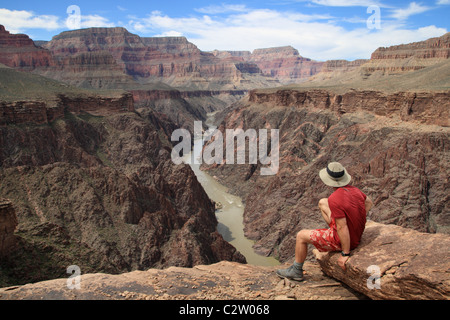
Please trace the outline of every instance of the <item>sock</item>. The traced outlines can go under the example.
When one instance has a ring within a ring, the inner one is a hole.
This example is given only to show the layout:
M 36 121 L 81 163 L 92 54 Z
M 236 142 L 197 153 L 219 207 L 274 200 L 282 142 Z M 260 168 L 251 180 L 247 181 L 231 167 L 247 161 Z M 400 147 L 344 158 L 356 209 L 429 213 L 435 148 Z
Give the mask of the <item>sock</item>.
M 303 263 L 299 263 L 294 261 L 293 266 L 294 264 L 294 268 L 296 268 L 298 270 L 302 270 L 303 266 Z

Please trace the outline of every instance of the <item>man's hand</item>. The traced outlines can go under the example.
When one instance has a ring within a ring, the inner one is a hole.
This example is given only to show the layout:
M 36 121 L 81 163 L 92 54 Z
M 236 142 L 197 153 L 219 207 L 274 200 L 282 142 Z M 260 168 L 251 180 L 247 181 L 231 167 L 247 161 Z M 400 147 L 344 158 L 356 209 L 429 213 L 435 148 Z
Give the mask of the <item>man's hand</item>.
M 346 271 L 346 267 L 345 264 L 348 260 L 349 258 L 348 256 L 344 256 L 340 255 L 337 262 L 340 267 L 341 267 L 343 271 Z

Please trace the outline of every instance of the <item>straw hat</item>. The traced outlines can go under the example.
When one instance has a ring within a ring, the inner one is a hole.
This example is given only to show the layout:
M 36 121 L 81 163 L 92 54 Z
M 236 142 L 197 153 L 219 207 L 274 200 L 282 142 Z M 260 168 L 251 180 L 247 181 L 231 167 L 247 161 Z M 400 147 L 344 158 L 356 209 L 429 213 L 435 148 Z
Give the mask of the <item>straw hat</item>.
M 349 184 L 351 180 L 351 176 L 347 172 L 345 168 L 338 162 L 333 162 L 328 164 L 328 166 L 320 171 L 319 175 L 322 181 L 327 185 L 333 187 L 341 187 L 345 186 Z

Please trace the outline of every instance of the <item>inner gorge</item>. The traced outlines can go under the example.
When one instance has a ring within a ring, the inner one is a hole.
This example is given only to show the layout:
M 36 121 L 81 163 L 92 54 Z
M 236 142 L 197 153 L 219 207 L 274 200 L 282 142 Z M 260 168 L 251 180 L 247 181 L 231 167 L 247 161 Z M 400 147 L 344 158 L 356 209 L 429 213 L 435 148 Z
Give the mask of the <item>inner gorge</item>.
M 194 140 L 194 146 L 192 153 L 186 155 L 185 159 L 190 165 L 198 180 L 205 190 L 210 199 L 216 203 L 216 214 L 218 221 L 217 229 L 224 239 L 235 247 L 240 252 L 245 256 L 247 263 L 257 265 L 276 265 L 280 263 L 273 257 L 265 257 L 255 252 L 252 246 L 254 242 L 246 238 L 244 234 L 243 215 L 245 205 L 239 196 L 228 193 L 227 187 L 221 184 L 213 177 L 206 172 L 200 169 L 200 165 L 191 160 L 202 156 L 193 151 L 195 150 L 202 150 L 204 143 L 203 138 Z M 207 127 L 206 136 L 208 136 L 208 131 L 211 135 L 215 129 L 214 122 L 215 114 L 211 113 L 205 122 Z M 195 148 L 196 145 L 201 147 Z

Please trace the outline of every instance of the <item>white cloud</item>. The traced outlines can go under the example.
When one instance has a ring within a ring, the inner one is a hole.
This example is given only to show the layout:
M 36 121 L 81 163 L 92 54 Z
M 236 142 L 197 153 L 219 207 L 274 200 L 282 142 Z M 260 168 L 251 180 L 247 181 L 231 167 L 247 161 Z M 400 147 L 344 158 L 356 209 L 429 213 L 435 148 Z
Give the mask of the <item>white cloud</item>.
M 379 47 L 419 41 L 434 37 L 443 35 L 447 30 L 433 26 L 413 30 L 409 30 L 396 20 L 383 22 L 382 28 L 378 30 L 368 30 L 365 21 L 361 23 L 361 27 L 353 30 L 348 30 L 339 25 L 327 16 L 307 15 L 294 12 L 286 12 L 264 9 L 233 13 L 223 17 L 205 15 L 196 17 L 182 18 L 174 18 L 159 12 L 153 12 L 145 18 L 134 18 L 127 26 L 131 32 L 137 31 L 149 36 L 171 34 L 185 36 L 202 50 L 206 51 L 219 50 L 247 50 L 251 51 L 255 49 L 290 45 L 298 49 L 302 56 L 318 60 L 370 58 L 371 53 Z
M 402 8 L 393 10 L 391 16 L 393 18 L 400 20 L 404 20 L 408 19 L 411 15 L 414 15 L 422 13 L 427 11 L 431 9 L 430 7 L 424 6 L 421 5 L 415 2 L 411 2 L 407 8 L 403 9 Z
M 4 25 L 7 30 L 12 33 L 29 33 L 28 29 L 43 29 L 49 31 L 61 29 L 73 29 L 69 26 L 73 25 L 73 21 L 68 20 L 73 18 L 73 16 L 68 16 L 67 18 L 63 19 L 57 16 L 51 15 L 38 15 L 30 11 L 20 10 L 12 10 L 0 8 L 0 24 Z M 115 25 L 106 18 L 98 15 L 80 15 L 80 19 L 79 23 L 76 23 L 77 28 L 102 27 L 114 27 Z
M 194 10 L 201 13 L 210 14 L 216 14 L 234 12 L 243 12 L 247 10 L 247 7 L 244 5 L 242 5 L 220 4 L 222 5 L 211 5 L 207 7 L 199 8 Z
M 0 23 L 5 26 L 6 29 L 12 33 L 18 33 L 23 32 L 28 29 L 36 29 L 55 30 L 61 28 L 59 17 L 51 15 L 37 15 L 31 11 L 19 10 L 12 10 L 0 8 Z
M 167 31 L 160 34 L 154 36 L 156 37 L 179 37 L 184 35 L 180 32 L 176 31 Z
M 108 20 L 108 19 L 98 15 L 82 15 L 81 18 L 80 26 L 81 28 L 100 27 L 113 27 L 116 25 Z
M 450 0 L 438 0 L 436 4 L 439 5 L 448 5 L 450 4 Z

